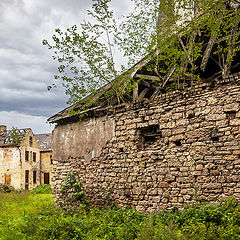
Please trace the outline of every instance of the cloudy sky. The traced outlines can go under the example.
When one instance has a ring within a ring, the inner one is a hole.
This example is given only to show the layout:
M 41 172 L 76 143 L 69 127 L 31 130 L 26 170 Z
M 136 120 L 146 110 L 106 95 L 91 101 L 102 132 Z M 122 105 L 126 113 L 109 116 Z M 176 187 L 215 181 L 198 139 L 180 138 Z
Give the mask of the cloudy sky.
M 51 91 L 47 91 L 47 86 L 53 82 L 53 76 L 56 71 L 56 65 L 51 58 L 51 53 L 42 43 L 43 39 L 50 39 L 53 33 L 55 28 L 65 29 L 79 23 L 86 18 L 86 9 L 91 8 L 91 0 L 0 0 L 0 125 L 5 125 L 9 128 L 14 126 L 20 128 L 25 128 L 29 127 L 33 129 L 34 133 L 43 133 L 50 132 L 53 128 L 45 120 L 67 106 L 66 104 L 67 98 L 64 93 L 63 89 L 55 89 Z M 112 0 L 112 7 L 120 13 L 128 11 L 130 0 Z

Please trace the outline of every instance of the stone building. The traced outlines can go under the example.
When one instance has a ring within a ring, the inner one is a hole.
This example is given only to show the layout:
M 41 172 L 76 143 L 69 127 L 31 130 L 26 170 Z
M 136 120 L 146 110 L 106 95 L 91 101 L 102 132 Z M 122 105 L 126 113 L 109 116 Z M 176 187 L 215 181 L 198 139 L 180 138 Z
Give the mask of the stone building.
M 52 138 L 51 140 L 52 136 L 53 135 L 50 133 L 45 134 L 35 134 L 36 141 L 40 148 L 40 163 L 41 177 L 41 181 L 40 179 L 41 184 L 51 184 L 52 170 Z
M 196 201 L 216 202 L 227 196 L 233 196 L 240 200 L 240 111 L 240 65 L 239 36 L 239 22 L 227 22 L 232 15 L 238 20 L 239 10 L 239 4 L 232 6 L 233 1 L 225 1 L 222 6 L 224 11 L 215 10 L 214 15 L 216 21 L 221 22 L 218 26 L 206 34 L 207 26 L 198 25 L 202 20 L 204 25 L 209 14 L 202 13 L 191 29 L 189 23 L 184 30 L 179 32 L 173 31 L 161 39 L 162 48 L 153 50 L 131 68 L 80 102 L 63 110 L 50 118 L 49 122 L 56 124 L 53 134 L 53 173 L 52 184 L 55 201 L 59 204 L 63 201 L 59 192 L 62 181 L 67 174 L 73 171 L 77 172 L 82 182 L 86 193 L 91 202 L 98 205 L 103 205 L 110 199 L 119 205 L 130 205 L 142 212 L 148 212 L 157 211 L 164 208 L 181 207 L 186 204 Z M 221 29 L 224 24 L 228 27 L 229 33 L 225 32 Z M 70 115 L 74 110 L 79 115 Z
M 13 131 L 7 131 L 5 126 L 1 125 L 0 128 L 0 184 L 5 184 L 13 187 L 16 189 L 28 189 L 30 190 L 40 184 L 40 150 L 35 138 L 34 134 L 30 128 L 25 129 L 21 129 Z
M 119 205 L 130 205 L 142 212 L 148 212 L 157 211 L 164 208 L 179 207 L 198 200 L 210 202 L 215 202 L 232 195 L 240 201 L 240 74 L 233 74 L 223 79 L 207 83 L 202 82 L 181 91 L 175 91 L 162 94 L 154 98 L 140 100 L 135 102 L 122 104 L 112 107 L 89 108 L 88 114 L 80 123 L 76 116 L 69 115 L 68 110 L 77 106 L 65 109 L 48 120 L 56 125 L 53 134 L 53 159 L 54 164 L 52 184 L 55 200 L 60 204 L 59 191 L 62 180 L 67 173 L 74 171 L 78 172 L 86 192 L 91 202 L 100 205 L 104 204 L 105 198 L 110 193 L 111 199 Z

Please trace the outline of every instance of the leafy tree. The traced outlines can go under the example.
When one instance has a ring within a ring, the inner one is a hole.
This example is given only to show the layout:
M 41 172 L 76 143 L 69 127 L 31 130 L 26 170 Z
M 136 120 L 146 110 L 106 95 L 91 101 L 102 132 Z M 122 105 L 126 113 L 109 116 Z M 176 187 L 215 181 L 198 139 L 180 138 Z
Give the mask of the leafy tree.
M 20 144 L 22 140 L 21 136 L 21 132 L 20 131 L 17 127 L 13 127 L 9 130 L 9 134 L 11 142 L 16 145 Z
M 239 50 L 239 26 L 240 18 L 239 1 L 233 0 L 220 0 L 216 1 L 208 0 L 132 0 L 135 5 L 134 11 L 129 15 L 122 18 L 122 22 L 118 24 L 114 17 L 114 13 L 109 6 L 111 0 L 93 0 L 92 10 L 87 11 L 92 21 L 84 21 L 80 26 L 79 32 L 76 25 L 64 32 L 59 29 L 55 30 L 52 45 L 46 39 L 42 43 L 54 52 L 53 59 L 59 61 L 58 74 L 54 78 L 61 81 L 62 85 L 70 97 L 68 103 L 72 104 L 78 102 L 88 95 L 93 96 L 97 90 L 108 99 L 116 95 L 118 103 L 132 98 L 129 94 L 134 86 L 133 75 L 144 67 L 146 72 L 154 74 L 158 79 L 154 83 L 162 88 L 166 87 L 166 83 L 170 78 L 174 79 L 173 86 L 179 88 L 185 84 L 182 79 L 188 78 L 192 81 L 196 80 L 205 72 L 209 59 L 215 62 L 219 71 L 214 74 L 225 76 L 229 74 L 234 58 Z M 120 70 L 116 69 L 116 58 L 112 53 L 117 47 L 128 59 L 128 64 L 121 66 Z M 97 98 L 89 97 L 85 100 L 92 104 Z M 129 71 L 125 70 L 134 65 Z

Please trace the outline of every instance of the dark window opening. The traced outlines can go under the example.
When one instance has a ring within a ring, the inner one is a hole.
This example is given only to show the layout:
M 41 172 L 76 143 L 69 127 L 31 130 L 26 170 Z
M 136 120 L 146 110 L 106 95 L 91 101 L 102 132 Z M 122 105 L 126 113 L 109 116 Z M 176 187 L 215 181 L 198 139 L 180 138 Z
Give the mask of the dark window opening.
M 29 143 L 31 147 L 33 143 L 33 139 L 31 135 L 29 138 Z
M 36 154 L 37 153 L 33 152 L 33 162 L 36 162 Z
M 240 159 L 240 154 L 237 154 L 238 159 Z
M 25 161 L 29 161 L 29 151 L 25 151 Z
M 49 173 L 44 173 L 44 184 L 49 184 Z
M 236 111 L 229 111 L 225 113 L 227 114 L 226 115 L 228 119 L 234 119 L 236 116 Z
M 146 127 L 139 129 L 139 150 L 150 150 L 156 147 L 157 145 L 157 140 L 161 138 L 162 136 L 161 132 L 159 129 L 159 125 L 151 125 L 153 126 Z
M 203 86 L 202 89 L 202 90 L 206 90 L 207 86 Z
M 177 140 L 174 142 L 176 146 L 182 146 L 181 140 Z
M 37 181 L 37 171 L 33 171 L 33 183 L 35 184 Z
M 50 163 L 53 164 L 52 154 L 51 156 L 50 154 Z
M 213 142 L 218 142 L 219 141 L 219 137 L 217 136 L 212 136 L 211 139 Z
M 123 152 L 123 148 L 119 148 L 119 152 Z
M 215 83 L 213 79 L 210 83 L 210 89 L 216 88 L 215 87 Z
M 29 188 L 29 170 L 25 170 L 25 189 L 28 190 Z
M 187 118 L 190 119 L 195 117 L 195 114 L 193 113 L 189 113 L 191 114 L 188 114 Z

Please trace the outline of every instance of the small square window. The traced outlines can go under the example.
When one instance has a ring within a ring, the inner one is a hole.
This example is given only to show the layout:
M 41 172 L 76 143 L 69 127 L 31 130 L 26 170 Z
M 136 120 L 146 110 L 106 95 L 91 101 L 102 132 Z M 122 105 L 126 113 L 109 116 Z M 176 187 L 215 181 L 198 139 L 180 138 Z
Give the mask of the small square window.
M 162 137 L 161 131 L 159 129 L 159 125 L 151 125 L 151 126 L 140 128 L 138 134 L 139 132 L 139 140 L 138 144 L 139 150 L 149 150 L 155 147 L 155 143 Z

